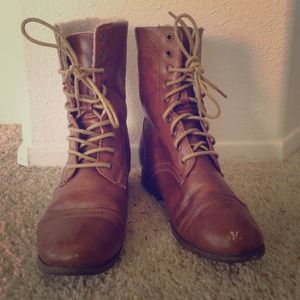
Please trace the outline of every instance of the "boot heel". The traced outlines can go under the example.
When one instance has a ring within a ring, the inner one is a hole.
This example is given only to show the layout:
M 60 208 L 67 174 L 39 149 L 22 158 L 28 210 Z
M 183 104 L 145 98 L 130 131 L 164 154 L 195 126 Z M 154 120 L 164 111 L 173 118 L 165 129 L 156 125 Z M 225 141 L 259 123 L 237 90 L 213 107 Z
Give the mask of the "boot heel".
M 154 196 L 157 201 L 162 202 L 163 200 L 162 196 L 161 195 L 153 182 L 151 178 L 144 169 L 143 167 L 142 170 L 142 175 L 141 182 L 143 186 L 150 194 Z

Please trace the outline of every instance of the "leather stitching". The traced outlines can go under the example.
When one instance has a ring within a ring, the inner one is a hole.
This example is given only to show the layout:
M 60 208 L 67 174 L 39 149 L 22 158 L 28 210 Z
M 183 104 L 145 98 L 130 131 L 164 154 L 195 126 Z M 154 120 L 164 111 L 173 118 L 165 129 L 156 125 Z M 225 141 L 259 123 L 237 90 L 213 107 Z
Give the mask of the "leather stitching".
M 107 208 L 103 208 L 89 209 L 90 208 L 84 209 L 85 208 L 82 209 L 78 208 L 80 209 L 75 209 L 59 210 L 61 211 L 54 210 L 48 211 L 46 216 L 44 217 L 44 221 L 51 219 L 62 218 L 73 216 L 83 216 L 83 215 L 87 217 L 91 216 L 92 217 L 97 217 L 97 216 L 101 217 L 101 215 L 109 215 L 114 216 L 121 220 L 121 218 L 120 214 L 116 211 L 112 209 Z M 121 221 L 121 223 L 125 223 L 123 222 Z
M 121 231 L 125 231 L 124 229 L 125 225 L 123 221 L 123 223 L 117 222 L 112 222 L 111 220 L 104 218 L 102 217 L 104 216 L 96 215 L 68 215 L 70 216 L 66 216 L 46 218 L 41 220 L 38 225 L 38 229 L 42 231 L 41 226 L 48 222 L 57 220 L 62 221 L 67 221 L 70 219 L 79 219 L 92 218 L 100 220 L 109 222 L 112 226 Z

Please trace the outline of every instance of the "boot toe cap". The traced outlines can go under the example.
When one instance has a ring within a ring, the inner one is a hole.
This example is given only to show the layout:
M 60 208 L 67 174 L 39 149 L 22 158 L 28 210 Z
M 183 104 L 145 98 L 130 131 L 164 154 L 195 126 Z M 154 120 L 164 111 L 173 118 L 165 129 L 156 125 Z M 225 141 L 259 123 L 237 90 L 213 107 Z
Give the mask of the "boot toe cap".
M 248 260 L 257 256 L 261 256 L 264 252 L 264 245 L 263 238 L 258 226 L 252 217 L 247 208 L 237 204 L 224 205 L 214 206 L 207 209 L 198 216 L 189 226 L 185 239 L 192 245 L 204 253 L 212 254 L 212 257 L 220 260 L 237 261 Z
M 80 269 L 85 268 L 95 268 L 105 264 L 118 254 L 122 246 L 123 234 L 118 227 L 110 221 L 97 217 L 80 217 L 81 218 L 61 218 L 49 220 L 46 222 L 39 224 L 37 237 L 38 251 L 39 257 L 43 263 L 49 266 Z

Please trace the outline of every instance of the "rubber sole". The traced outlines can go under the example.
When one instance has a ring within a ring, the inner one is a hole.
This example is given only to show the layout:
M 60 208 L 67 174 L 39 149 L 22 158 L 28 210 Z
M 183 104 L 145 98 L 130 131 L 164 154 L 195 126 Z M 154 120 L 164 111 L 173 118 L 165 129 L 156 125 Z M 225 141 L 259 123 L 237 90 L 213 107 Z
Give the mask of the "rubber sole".
M 74 275 L 93 275 L 98 274 L 104 272 L 113 266 L 119 258 L 121 250 L 114 256 L 114 257 L 104 264 L 96 267 L 88 268 L 72 268 L 68 267 L 52 266 L 44 263 L 40 257 L 38 255 L 37 260 L 37 265 L 41 272 L 52 275 L 66 275 L 70 276 Z
M 263 256 L 265 252 L 265 246 L 263 245 L 260 247 L 249 253 L 245 253 L 241 255 L 222 255 L 214 253 L 208 252 L 199 248 L 194 246 L 182 238 L 177 232 L 168 216 L 171 230 L 178 243 L 188 250 L 198 255 L 199 256 L 213 261 L 231 263 L 235 263 L 249 261 L 257 259 Z M 151 180 L 144 170 L 142 168 L 142 184 L 147 191 L 163 206 L 165 206 L 163 199 L 159 192 L 155 186 L 151 181 Z

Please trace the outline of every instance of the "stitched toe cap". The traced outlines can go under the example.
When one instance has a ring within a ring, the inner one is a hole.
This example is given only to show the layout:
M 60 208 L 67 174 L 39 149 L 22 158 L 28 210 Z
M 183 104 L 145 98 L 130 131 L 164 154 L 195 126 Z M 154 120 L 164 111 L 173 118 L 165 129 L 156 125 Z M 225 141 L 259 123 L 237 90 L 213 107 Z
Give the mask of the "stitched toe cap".
M 256 254 L 259 248 L 263 251 L 264 245 L 263 238 L 259 228 L 246 207 L 237 203 L 222 203 L 224 204 L 214 205 L 201 212 L 188 226 L 184 231 L 184 239 L 193 246 L 205 252 L 214 254 L 226 257 L 226 256 L 249 257 Z
M 75 217 L 69 216 L 65 217 L 53 218 L 39 223 L 37 235 L 38 253 L 41 260 L 46 264 L 51 266 L 75 268 L 89 268 L 98 267 L 104 264 L 114 257 L 119 251 L 122 245 L 123 237 L 123 232 L 113 221 L 97 216 L 77 216 Z

